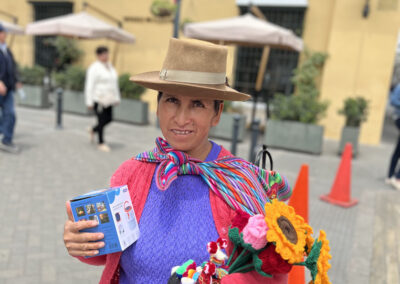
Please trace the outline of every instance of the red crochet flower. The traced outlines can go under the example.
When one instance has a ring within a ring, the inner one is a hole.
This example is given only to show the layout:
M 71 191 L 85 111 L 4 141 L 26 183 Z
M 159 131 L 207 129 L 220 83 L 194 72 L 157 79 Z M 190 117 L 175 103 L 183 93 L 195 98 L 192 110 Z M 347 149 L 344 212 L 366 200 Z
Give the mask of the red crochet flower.
M 238 231 L 241 232 L 248 222 L 248 220 L 251 216 L 247 213 L 239 209 L 237 211 L 236 209 L 236 214 L 232 221 L 232 228 L 236 227 L 240 230 Z
M 216 265 L 213 263 L 209 262 L 207 263 L 206 263 L 203 269 L 204 274 L 210 276 L 214 275 L 216 271 Z
M 217 252 L 218 248 L 218 246 L 216 242 L 209 242 L 207 245 L 207 251 L 211 254 L 215 254 Z
M 218 238 L 217 243 L 220 249 L 226 249 L 228 244 L 227 240 L 223 238 Z
M 261 268 L 263 272 L 274 275 L 275 274 L 285 274 L 291 271 L 292 265 L 290 264 L 281 257 L 275 250 L 275 246 L 271 243 L 269 244 L 268 244 L 266 249 L 259 253 L 258 258 L 262 261 L 262 265 Z

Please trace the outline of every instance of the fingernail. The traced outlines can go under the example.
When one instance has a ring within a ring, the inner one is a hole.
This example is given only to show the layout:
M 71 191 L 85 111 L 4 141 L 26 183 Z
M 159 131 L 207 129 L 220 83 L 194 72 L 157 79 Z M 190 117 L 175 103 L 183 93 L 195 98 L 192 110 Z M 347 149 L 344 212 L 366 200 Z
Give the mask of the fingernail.
M 99 239 L 104 238 L 104 235 L 101 233 L 100 232 L 97 236 Z
M 93 253 L 94 255 L 100 253 L 98 252 L 100 251 L 97 250 L 93 251 Z
M 104 247 L 105 243 L 104 242 L 100 242 L 102 243 L 99 243 L 99 248 L 100 248 Z
M 98 225 L 98 223 L 95 219 L 93 222 L 92 220 L 92 225 L 94 226 Z

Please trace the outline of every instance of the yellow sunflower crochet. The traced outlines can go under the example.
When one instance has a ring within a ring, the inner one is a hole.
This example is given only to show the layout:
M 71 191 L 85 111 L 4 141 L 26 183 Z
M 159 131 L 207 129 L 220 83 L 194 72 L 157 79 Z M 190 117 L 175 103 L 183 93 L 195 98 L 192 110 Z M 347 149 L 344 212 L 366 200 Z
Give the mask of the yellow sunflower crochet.
M 283 202 L 274 199 L 271 203 L 266 203 L 265 208 L 265 218 L 268 228 L 266 239 L 270 242 L 274 242 L 276 247 L 276 252 L 280 254 L 282 258 L 286 260 L 291 264 L 302 261 L 303 256 L 306 243 L 306 238 L 307 232 L 310 232 L 311 227 L 307 225 L 302 217 L 296 214 L 293 207 L 287 205 Z

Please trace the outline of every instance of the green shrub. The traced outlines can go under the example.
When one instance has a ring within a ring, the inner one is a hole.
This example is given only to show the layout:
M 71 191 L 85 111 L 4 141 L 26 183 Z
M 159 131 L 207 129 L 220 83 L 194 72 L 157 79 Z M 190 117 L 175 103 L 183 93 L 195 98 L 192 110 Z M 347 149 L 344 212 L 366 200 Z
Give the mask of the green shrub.
M 170 1 L 168 0 L 154 0 L 152 4 L 151 5 L 150 10 L 153 15 L 157 17 L 169 17 L 174 15 L 176 9 L 176 5 Z
M 344 100 L 344 104 L 343 108 L 338 111 L 338 113 L 345 116 L 346 120 L 346 126 L 359 127 L 362 122 L 366 121 L 368 114 L 368 107 L 369 103 L 365 98 L 361 97 L 358 97 L 354 98 L 348 98 Z
M 317 52 L 311 53 L 305 49 L 305 58 L 300 67 L 294 70 L 294 75 L 291 79 L 295 86 L 296 90 L 296 95 L 286 96 L 282 94 L 276 94 L 272 102 L 273 108 L 271 113 L 273 119 L 297 121 L 307 123 L 315 124 L 324 116 L 329 102 L 319 100 L 319 92 L 316 86 L 316 79 L 319 75 L 322 68 L 327 58 L 326 54 Z
M 60 36 L 55 37 L 57 38 L 47 39 L 47 43 L 55 47 L 56 51 L 55 66 L 57 70 L 65 70 L 70 65 L 75 63 L 79 61 L 79 60 L 83 54 L 82 50 L 78 48 L 76 40 Z
M 66 89 L 78 91 L 83 91 L 84 89 L 86 70 L 79 66 L 70 66 L 64 71 L 53 74 L 57 85 Z
M 122 98 L 133 99 L 139 100 L 142 95 L 145 91 L 145 88 L 129 80 L 131 76 L 130 74 L 126 73 L 119 75 L 119 86 Z
M 43 83 L 43 77 L 45 76 L 46 72 L 45 68 L 42 67 L 38 65 L 34 65 L 36 66 L 30 67 L 26 66 L 21 68 L 19 68 L 19 77 L 21 81 L 23 84 L 34 85 L 42 85 Z

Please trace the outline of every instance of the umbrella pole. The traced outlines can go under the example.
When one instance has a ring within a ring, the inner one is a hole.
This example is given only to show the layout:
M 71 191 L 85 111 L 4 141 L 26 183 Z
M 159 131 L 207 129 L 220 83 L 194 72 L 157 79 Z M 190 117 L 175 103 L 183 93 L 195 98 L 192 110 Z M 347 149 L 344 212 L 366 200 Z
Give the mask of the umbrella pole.
M 258 95 L 262 88 L 262 84 L 264 80 L 264 76 L 269 55 L 270 49 L 269 47 L 264 47 L 257 75 L 255 86 L 255 96 L 253 106 L 251 121 L 253 122 L 255 118 L 255 114 L 257 101 L 258 99 Z
M 14 40 L 14 35 L 13 33 L 10 37 L 10 40 L 8 46 L 11 50 Z
M 116 42 L 113 54 L 112 63 L 113 66 L 115 67 L 117 57 L 119 48 L 119 44 L 120 43 Z
M 251 122 L 251 133 L 252 131 L 251 139 L 249 157 L 250 162 L 255 162 L 255 150 L 257 143 L 259 131 L 259 127 L 260 121 L 255 119 L 256 106 L 257 104 L 259 94 L 261 90 L 267 63 L 269 55 L 270 47 L 264 47 L 257 75 L 255 86 L 255 94 L 253 104 Z

